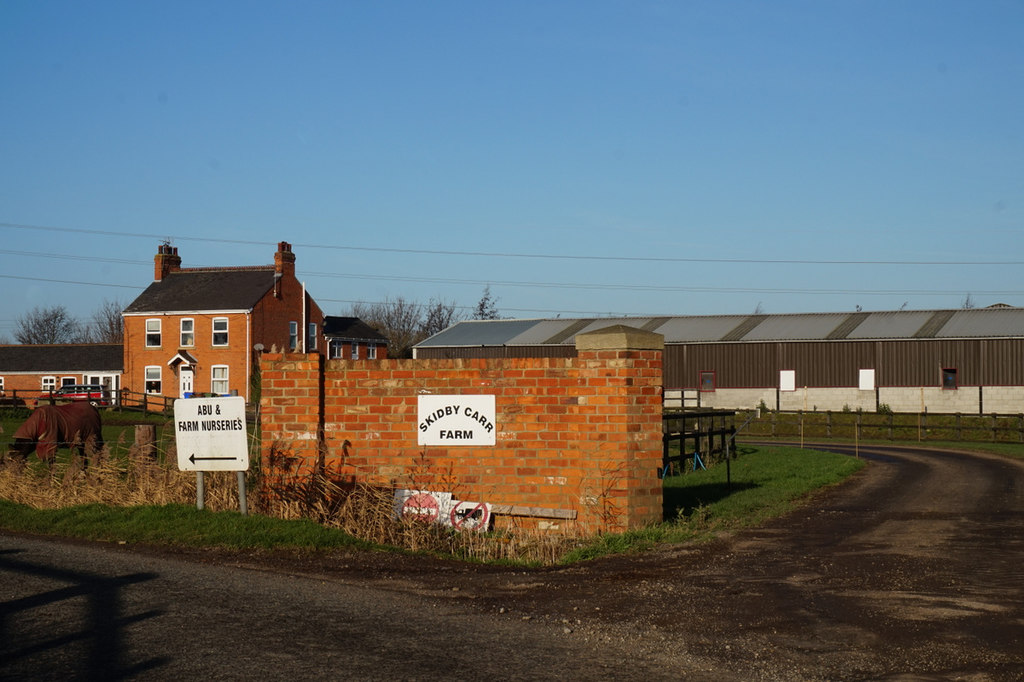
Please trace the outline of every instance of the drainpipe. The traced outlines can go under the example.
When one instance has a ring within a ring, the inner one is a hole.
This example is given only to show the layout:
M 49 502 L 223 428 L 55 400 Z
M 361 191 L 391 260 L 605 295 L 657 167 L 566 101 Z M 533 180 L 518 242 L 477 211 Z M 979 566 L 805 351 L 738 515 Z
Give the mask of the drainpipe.
M 300 332 L 302 336 L 302 349 L 304 354 L 308 352 L 307 346 L 308 340 L 307 314 L 306 287 L 304 281 L 302 284 L 302 297 L 301 301 L 302 305 L 302 316 L 301 314 L 302 324 Z

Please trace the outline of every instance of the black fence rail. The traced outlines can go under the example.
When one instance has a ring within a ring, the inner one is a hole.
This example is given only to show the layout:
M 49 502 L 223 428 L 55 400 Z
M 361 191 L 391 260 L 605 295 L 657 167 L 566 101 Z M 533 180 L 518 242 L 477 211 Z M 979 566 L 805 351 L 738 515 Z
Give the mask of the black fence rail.
M 750 437 L 783 438 L 912 441 L 950 441 L 1024 443 L 1024 414 L 967 415 L 956 413 L 901 413 L 851 412 L 765 411 L 760 413 L 740 411 L 739 415 L 752 417 L 743 435 Z
M 663 463 L 658 475 L 662 477 L 681 473 L 687 470 L 687 460 L 693 470 L 730 456 L 730 444 L 734 439 L 737 430 L 735 426 L 736 412 L 729 410 L 695 410 L 663 414 Z

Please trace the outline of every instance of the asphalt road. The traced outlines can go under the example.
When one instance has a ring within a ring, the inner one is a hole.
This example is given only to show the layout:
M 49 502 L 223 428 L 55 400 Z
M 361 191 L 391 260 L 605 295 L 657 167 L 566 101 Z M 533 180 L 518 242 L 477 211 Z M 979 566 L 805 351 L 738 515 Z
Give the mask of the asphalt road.
M 303 556 L 284 553 L 168 553 L 156 549 L 59 542 L 0 533 L 0 679 L 435 679 L 441 676 L 469 679 L 924 680 L 1024 680 L 1024 462 L 967 453 L 861 449 L 871 463 L 864 471 L 786 518 L 700 546 L 671 547 L 639 556 L 611 558 L 570 567 L 523 571 L 376 553 Z

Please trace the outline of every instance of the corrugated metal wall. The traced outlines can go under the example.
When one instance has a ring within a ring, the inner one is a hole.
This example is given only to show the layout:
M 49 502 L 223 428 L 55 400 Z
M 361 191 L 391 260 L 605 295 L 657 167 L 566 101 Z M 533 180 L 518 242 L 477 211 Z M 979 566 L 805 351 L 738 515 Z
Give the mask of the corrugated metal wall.
M 958 386 L 1024 386 L 1024 339 L 971 339 L 961 340 L 923 339 L 919 340 L 876 341 L 762 342 L 667 345 L 664 359 L 664 387 L 697 389 L 700 371 L 715 371 L 717 388 L 769 388 L 779 386 L 779 370 L 795 370 L 798 386 L 828 388 L 857 386 L 860 369 L 874 369 L 876 385 L 894 387 L 939 386 L 943 368 L 956 368 Z M 420 348 L 417 353 L 420 358 L 459 358 L 574 357 L 577 353 L 572 345 L 504 346 L 444 348 Z

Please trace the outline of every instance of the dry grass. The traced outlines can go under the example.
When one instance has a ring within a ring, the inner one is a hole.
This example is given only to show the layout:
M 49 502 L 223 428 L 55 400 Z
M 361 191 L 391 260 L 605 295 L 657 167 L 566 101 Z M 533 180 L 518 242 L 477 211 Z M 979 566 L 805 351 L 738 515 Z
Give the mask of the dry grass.
M 394 489 L 399 488 L 445 490 L 458 494 L 458 482 L 443 472 L 433 472 L 423 457 L 402 480 L 379 486 L 355 481 L 325 467 L 304 476 L 296 475 L 288 457 L 278 457 L 274 477 L 264 477 L 257 466 L 247 474 L 247 501 L 249 512 L 288 520 L 311 520 L 369 542 L 478 561 L 503 561 L 538 564 L 555 564 L 567 553 L 580 545 L 583 539 L 570 533 L 554 534 L 521 527 L 488 532 L 465 531 L 395 515 Z M 178 471 L 176 452 L 150 452 L 122 442 L 110 444 L 84 468 L 62 451 L 52 470 L 32 456 L 27 463 L 9 459 L 0 466 L 0 498 L 37 508 L 50 509 L 97 503 L 112 506 L 196 504 L 196 473 Z M 211 511 L 239 509 L 236 473 L 232 472 L 205 472 L 204 477 L 204 507 Z

